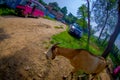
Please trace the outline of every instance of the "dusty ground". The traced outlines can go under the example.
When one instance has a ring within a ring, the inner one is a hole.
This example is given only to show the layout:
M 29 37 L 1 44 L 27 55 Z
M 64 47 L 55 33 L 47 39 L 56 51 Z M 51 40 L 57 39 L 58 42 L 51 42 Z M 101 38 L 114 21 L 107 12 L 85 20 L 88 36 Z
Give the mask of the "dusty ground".
M 64 30 L 65 30 L 66 25 L 56 21 L 52 21 L 45 19 L 41 18 L 37 19 L 33 18 L 26 18 L 10 16 L 6 16 L 4 17 L 0 17 L 0 80 L 62 80 L 62 77 L 67 75 L 71 72 L 72 68 L 68 60 L 63 57 L 56 57 L 56 59 L 52 61 L 48 61 L 46 58 L 44 53 L 47 49 L 50 44 L 49 43 L 51 36 Z M 63 26 L 63 29 L 57 29 L 53 27 L 56 26 Z M 104 80 L 110 80 L 108 79 L 101 79 Z M 104 75 L 106 74 L 101 74 Z

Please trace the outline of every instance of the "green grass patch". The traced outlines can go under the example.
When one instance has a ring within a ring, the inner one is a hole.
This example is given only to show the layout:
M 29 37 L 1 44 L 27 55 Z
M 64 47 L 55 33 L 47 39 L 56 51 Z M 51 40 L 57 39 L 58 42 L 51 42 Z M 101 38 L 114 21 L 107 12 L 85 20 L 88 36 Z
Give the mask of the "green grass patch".
M 84 34 L 82 37 L 83 38 L 78 39 L 74 38 L 68 34 L 67 30 L 65 31 L 64 31 L 58 34 L 52 36 L 51 44 L 52 43 L 53 44 L 58 42 L 62 43 L 58 46 L 69 48 L 78 49 L 86 49 L 87 41 L 87 35 Z M 102 54 L 102 52 L 98 47 L 95 42 L 94 36 L 93 38 L 92 36 L 91 43 L 93 44 L 90 44 L 89 49 L 89 51 L 93 53 L 93 54 L 100 55 Z
M 54 28 L 59 29 L 63 29 L 63 26 L 61 25 L 59 26 L 54 26 Z
M 14 10 L 6 7 L 4 8 L 0 8 L 0 14 L 1 16 L 6 15 L 15 15 L 16 14 Z

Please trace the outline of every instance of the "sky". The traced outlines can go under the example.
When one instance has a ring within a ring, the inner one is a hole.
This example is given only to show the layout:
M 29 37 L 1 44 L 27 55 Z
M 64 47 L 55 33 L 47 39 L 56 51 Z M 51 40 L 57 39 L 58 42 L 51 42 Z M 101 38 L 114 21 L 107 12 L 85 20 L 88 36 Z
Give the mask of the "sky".
M 77 16 L 77 11 L 80 6 L 84 3 L 85 3 L 84 0 L 43 0 L 44 2 L 48 4 L 50 2 L 57 2 L 59 6 L 59 7 L 63 8 L 62 7 L 66 6 L 69 14 L 70 11 L 74 16 Z

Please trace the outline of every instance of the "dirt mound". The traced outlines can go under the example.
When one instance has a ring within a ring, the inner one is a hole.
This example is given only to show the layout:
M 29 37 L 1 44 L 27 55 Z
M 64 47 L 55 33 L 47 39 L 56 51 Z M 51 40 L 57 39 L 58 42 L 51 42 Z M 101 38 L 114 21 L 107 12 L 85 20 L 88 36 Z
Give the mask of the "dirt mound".
M 0 80 L 57 80 L 62 80 L 62 76 L 67 75 L 70 71 L 72 69 L 67 67 L 70 66 L 69 61 L 62 57 L 58 57 L 53 61 L 52 62 L 47 60 L 44 53 L 47 49 L 48 46 L 50 45 L 49 42 L 51 38 L 51 36 L 64 30 L 66 26 L 60 22 L 47 20 L 42 18 L 37 19 L 31 18 L 25 18 L 10 16 L 6 16 L 4 17 L 0 17 L 0 66 Z M 61 26 L 64 28 L 58 29 L 54 28 L 54 26 Z

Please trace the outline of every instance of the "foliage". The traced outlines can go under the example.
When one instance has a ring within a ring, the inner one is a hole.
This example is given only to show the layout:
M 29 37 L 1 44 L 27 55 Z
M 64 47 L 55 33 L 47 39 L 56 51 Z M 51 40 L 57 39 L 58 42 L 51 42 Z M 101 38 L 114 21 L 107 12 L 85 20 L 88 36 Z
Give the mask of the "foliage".
M 86 0 L 87 1 L 87 8 L 86 5 L 83 4 L 83 5 L 78 8 L 77 14 L 79 18 L 82 19 L 82 23 L 83 23 L 83 31 L 88 33 L 87 45 L 86 45 L 88 48 L 89 50 L 90 36 L 91 36 L 90 15 L 92 15 L 90 14 L 90 3 L 89 3 L 89 0 Z M 87 25 L 86 25 L 86 22 L 87 22 Z M 86 21 L 88 19 L 88 21 Z M 87 30 L 86 29 L 87 29 Z M 85 30 L 86 30 L 86 31 Z
M 69 24 L 75 23 L 77 19 L 72 13 L 70 13 L 66 16 L 65 17 L 65 21 Z
M 108 44 L 103 54 L 102 55 L 105 59 L 109 54 L 112 48 L 112 46 L 113 46 L 116 39 L 119 34 L 120 30 L 120 26 L 119 28 L 120 24 L 119 25 L 120 21 L 120 0 L 118 2 L 118 6 L 117 4 L 118 8 L 118 19 L 117 23 L 115 27 L 115 29 L 111 36 L 110 37 L 109 42 L 108 40 Z
M 88 14 L 87 13 L 87 9 L 86 5 L 83 4 L 83 5 L 78 8 L 77 14 L 78 18 L 81 18 L 85 20 L 87 18 Z
M 16 14 L 14 10 L 6 7 L 5 8 L 3 7 L 1 8 L 0 9 L 0 15 L 15 15 Z
M 78 8 L 77 15 L 79 19 L 77 19 L 76 23 L 83 27 L 83 31 L 86 32 L 87 32 L 87 21 L 86 20 L 88 15 L 87 12 L 88 14 L 86 5 L 83 4 L 83 5 Z
M 57 2 L 51 2 L 53 3 L 49 3 L 49 6 L 53 7 L 53 10 L 57 11 L 55 12 L 60 11 L 60 8 Z
M 61 11 L 64 15 L 65 17 L 67 13 L 67 7 L 63 7 L 61 10 Z
M 106 37 L 106 34 L 111 34 L 113 32 L 114 28 L 115 24 L 116 26 L 117 18 L 117 13 L 116 9 L 117 11 L 116 6 L 116 0 L 105 0 L 107 1 L 103 0 L 97 0 L 93 3 L 95 3 L 94 6 L 93 10 L 94 14 L 94 19 L 97 24 L 97 27 L 95 27 L 99 29 L 98 30 L 102 29 L 101 32 L 99 39 L 100 37 L 101 39 L 101 34 L 102 36 L 105 35 L 104 37 Z
M 40 3 L 44 5 L 48 5 L 42 0 L 39 0 Z
M 76 23 L 83 28 L 83 32 L 87 33 L 87 21 L 81 18 L 79 19 L 77 19 Z
M 120 65 L 120 55 L 116 57 L 111 53 L 110 52 L 110 57 L 112 60 L 114 64 L 114 66 L 116 66 Z

